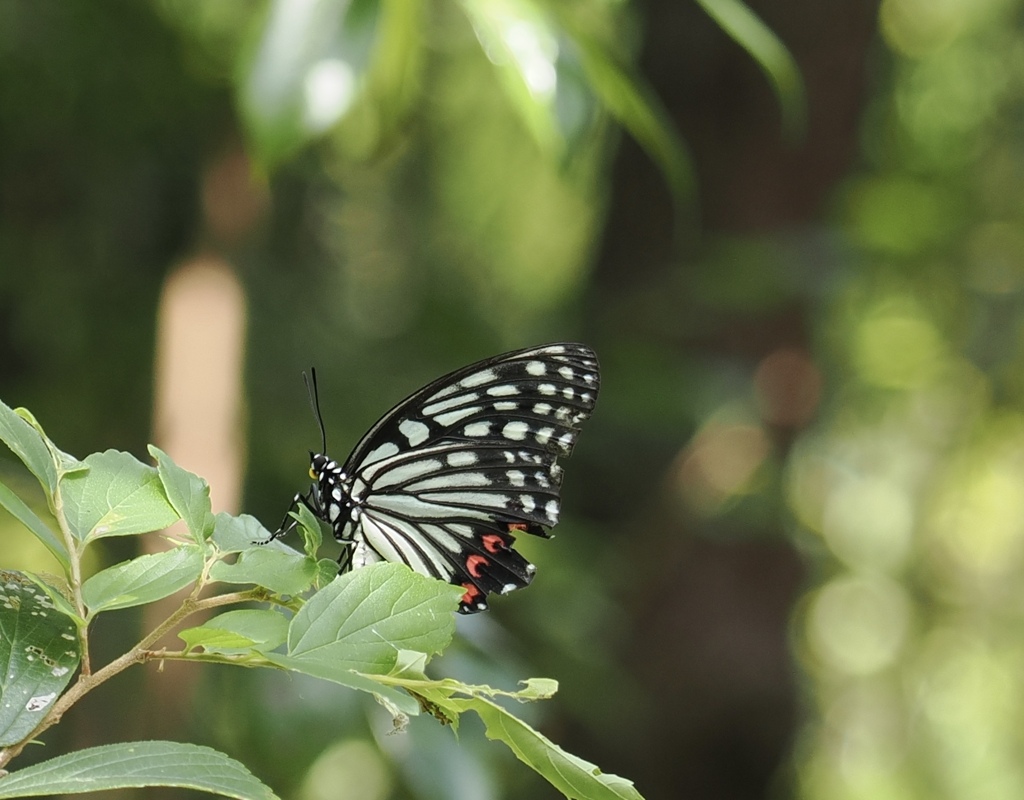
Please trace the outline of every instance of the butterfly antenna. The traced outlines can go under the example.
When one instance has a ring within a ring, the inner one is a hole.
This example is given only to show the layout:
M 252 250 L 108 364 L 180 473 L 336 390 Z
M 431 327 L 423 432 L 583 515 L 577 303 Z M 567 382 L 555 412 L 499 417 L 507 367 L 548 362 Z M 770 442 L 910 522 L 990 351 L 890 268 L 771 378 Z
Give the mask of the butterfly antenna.
M 318 424 L 321 433 L 322 441 L 322 448 L 320 452 L 326 454 L 326 435 L 319 404 L 317 381 L 315 369 L 311 367 L 310 372 L 311 378 L 303 371 L 303 377 L 310 400 L 310 404 Z

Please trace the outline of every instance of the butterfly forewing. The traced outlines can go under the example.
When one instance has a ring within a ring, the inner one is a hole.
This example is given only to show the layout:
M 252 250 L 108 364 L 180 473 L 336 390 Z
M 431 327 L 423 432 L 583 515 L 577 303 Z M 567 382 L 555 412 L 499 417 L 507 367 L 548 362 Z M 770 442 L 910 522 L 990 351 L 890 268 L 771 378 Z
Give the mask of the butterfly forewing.
M 427 385 L 391 409 L 362 438 L 338 474 L 318 474 L 318 488 L 324 519 L 332 524 L 336 537 L 347 545 L 340 561 L 342 571 L 381 559 L 404 562 L 417 571 L 465 587 L 461 611 L 483 610 L 488 593 L 504 593 L 529 584 L 535 568 L 511 548 L 516 532 L 544 535 L 558 520 L 561 471 L 555 459 L 571 452 L 581 423 L 590 415 L 599 389 L 598 361 L 592 350 L 584 345 L 560 343 L 505 354 L 462 368 Z
M 600 383 L 596 355 L 587 346 L 575 344 L 556 344 L 509 353 L 471 365 L 438 379 L 407 398 L 382 417 L 361 440 L 346 464 L 366 466 L 378 459 L 447 439 L 472 443 L 502 442 L 549 450 L 566 455 L 571 451 L 580 423 L 590 416 Z

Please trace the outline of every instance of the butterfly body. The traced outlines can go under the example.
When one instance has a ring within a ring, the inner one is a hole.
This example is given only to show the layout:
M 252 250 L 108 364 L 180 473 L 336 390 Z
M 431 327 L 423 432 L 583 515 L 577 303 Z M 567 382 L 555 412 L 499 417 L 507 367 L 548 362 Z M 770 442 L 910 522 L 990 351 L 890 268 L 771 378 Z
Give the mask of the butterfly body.
M 536 568 L 512 548 L 516 534 L 524 532 L 545 537 L 558 520 L 562 471 L 556 459 L 570 454 L 581 424 L 593 409 L 600 383 L 596 355 L 585 345 L 558 343 L 499 355 L 452 372 L 423 387 L 390 410 L 366 433 L 342 465 L 322 453 L 311 454 L 312 491 L 296 497 L 332 528 L 334 537 L 345 546 L 338 563 L 342 572 L 382 560 L 403 562 L 419 572 L 465 588 L 460 609 L 464 614 L 484 610 L 489 593 L 504 594 L 529 584 Z M 293 523 L 279 529 L 274 538 L 289 531 Z

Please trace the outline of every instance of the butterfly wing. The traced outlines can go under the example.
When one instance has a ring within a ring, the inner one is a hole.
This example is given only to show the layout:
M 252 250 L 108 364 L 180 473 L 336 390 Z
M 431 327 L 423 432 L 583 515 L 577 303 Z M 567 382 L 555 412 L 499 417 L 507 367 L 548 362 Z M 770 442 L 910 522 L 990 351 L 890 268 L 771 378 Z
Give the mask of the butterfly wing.
M 342 469 L 351 479 L 351 498 L 361 508 L 357 519 L 347 521 L 337 536 L 355 543 L 345 566 L 357 566 L 379 558 L 406 563 L 415 570 L 466 588 L 461 611 L 481 611 L 490 592 L 505 593 L 529 584 L 535 568 L 511 548 L 517 532 L 546 536 L 558 519 L 561 471 L 556 458 L 570 454 L 582 423 L 592 412 L 599 388 L 599 367 L 594 351 L 582 344 L 558 343 L 507 353 L 476 363 L 442 377 L 409 396 L 381 418 L 360 441 Z

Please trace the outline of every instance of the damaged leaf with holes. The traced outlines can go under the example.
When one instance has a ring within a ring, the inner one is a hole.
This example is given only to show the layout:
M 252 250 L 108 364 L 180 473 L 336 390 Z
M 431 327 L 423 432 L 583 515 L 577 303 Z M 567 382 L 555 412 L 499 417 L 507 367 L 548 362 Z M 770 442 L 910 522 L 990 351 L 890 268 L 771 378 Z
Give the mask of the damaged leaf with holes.
M 79 639 L 74 621 L 56 609 L 52 600 L 24 574 L 12 571 L 0 571 L 0 665 L 6 665 L 5 673 L 0 678 L 0 747 L 18 743 L 31 733 L 72 678 L 80 659 Z

